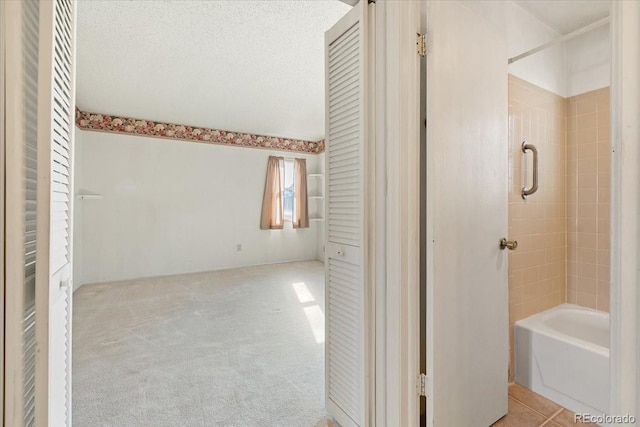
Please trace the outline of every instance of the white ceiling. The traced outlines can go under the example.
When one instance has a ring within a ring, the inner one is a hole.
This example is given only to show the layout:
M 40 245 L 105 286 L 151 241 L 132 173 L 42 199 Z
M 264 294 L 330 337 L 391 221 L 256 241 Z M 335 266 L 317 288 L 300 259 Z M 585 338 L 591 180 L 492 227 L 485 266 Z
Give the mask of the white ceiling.
M 83 110 L 230 130 L 312 140 L 324 138 L 324 32 L 349 10 L 349 6 L 337 0 L 235 1 L 107 1 L 81 0 L 78 4 L 77 83 L 77 105 Z
M 596 0 L 514 0 L 514 2 L 529 12 L 541 21 L 562 35 L 566 34 L 585 26 L 609 15 L 610 5 L 610 1 Z

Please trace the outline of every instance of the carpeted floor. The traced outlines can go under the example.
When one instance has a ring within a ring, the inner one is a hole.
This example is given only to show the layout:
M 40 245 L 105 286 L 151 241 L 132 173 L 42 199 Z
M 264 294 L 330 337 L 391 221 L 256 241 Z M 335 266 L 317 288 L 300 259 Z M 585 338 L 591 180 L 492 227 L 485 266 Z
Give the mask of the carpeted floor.
M 114 427 L 269 426 L 315 427 L 333 425 L 324 409 L 324 337 L 322 317 L 324 294 L 324 268 L 322 263 L 309 261 L 105 284 L 83 286 L 74 294 L 73 333 L 73 423 L 75 427 Z

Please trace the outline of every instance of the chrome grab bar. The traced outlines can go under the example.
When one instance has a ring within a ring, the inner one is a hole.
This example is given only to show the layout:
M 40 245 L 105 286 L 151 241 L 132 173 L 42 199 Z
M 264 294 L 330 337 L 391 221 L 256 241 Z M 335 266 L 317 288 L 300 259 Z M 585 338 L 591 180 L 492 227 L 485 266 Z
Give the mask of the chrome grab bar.
M 531 187 L 527 188 L 523 186 L 521 194 L 523 199 L 525 199 L 530 195 L 534 193 L 538 190 L 538 152 L 535 146 L 524 141 L 522 144 L 522 151 L 524 154 L 528 150 L 532 151 L 533 155 L 533 182 Z

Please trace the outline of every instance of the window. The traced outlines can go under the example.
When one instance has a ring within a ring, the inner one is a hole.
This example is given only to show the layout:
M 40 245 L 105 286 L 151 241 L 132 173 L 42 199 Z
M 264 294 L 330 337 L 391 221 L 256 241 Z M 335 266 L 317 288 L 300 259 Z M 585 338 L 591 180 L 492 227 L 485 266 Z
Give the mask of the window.
M 267 167 L 260 221 L 260 228 L 265 230 L 270 229 L 283 229 L 285 221 L 291 221 L 293 229 L 302 228 L 308 228 L 309 224 L 306 163 L 306 159 L 292 159 L 286 160 L 282 157 L 269 156 Z
M 283 211 L 283 219 L 291 222 L 293 218 L 294 200 L 294 190 L 295 192 L 294 183 L 294 161 L 286 159 L 285 158 L 281 172 L 282 188 L 284 192 L 283 203 L 284 204 Z

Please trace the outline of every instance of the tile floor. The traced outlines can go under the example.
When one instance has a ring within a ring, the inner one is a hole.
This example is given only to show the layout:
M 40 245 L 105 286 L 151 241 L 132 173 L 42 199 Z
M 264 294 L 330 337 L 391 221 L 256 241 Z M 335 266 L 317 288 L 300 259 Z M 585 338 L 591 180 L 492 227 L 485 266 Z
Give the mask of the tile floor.
M 513 383 L 509 387 L 509 407 L 508 414 L 500 420 L 492 425 L 495 427 L 563 427 L 579 425 L 580 426 L 595 426 L 595 424 L 587 423 L 576 423 L 574 420 L 574 413 L 565 409 L 558 405 L 518 384 Z

